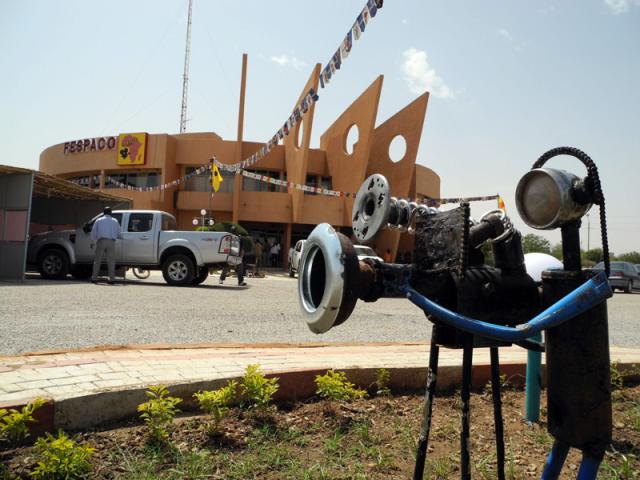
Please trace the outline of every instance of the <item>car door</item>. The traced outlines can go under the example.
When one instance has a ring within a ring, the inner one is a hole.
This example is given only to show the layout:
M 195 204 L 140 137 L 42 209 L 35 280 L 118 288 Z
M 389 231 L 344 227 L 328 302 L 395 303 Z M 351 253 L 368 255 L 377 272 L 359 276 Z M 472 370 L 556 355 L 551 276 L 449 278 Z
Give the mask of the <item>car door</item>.
M 121 260 L 118 262 L 125 265 L 142 264 L 156 264 L 156 254 L 157 244 L 154 233 L 158 230 L 154 228 L 155 216 L 153 213 L 145 212 L 130 212 L 126 221 L 126 227 L 123 231 L 122 235 L 120 255 Z
M 295 248 L 295 252 L 293 255 L 294 267 L 297 271 L 298 270 L 300 266 L 300 261 L 301 259 L 304 242 L 303 240 L 300 240 L 296 243 Z
M 96 220 L 104 215 L 100 214 L 92 219 L 80 228 L 76 229 L 75 250 L 77 263 L 92 263 L 95 255 L 95 245 L 91 246 L 93 242 L 92 242 L 90 233 Z M 122 213 L 113 213 L 112 217 L 116 219 L 121 226 L 122 230 Z
M 629 275 L 630 275 L 633 280 L 632 288 L 635 289 L 640 289 L 640 275 L 638 271 L 633 264 L 628 264 Z

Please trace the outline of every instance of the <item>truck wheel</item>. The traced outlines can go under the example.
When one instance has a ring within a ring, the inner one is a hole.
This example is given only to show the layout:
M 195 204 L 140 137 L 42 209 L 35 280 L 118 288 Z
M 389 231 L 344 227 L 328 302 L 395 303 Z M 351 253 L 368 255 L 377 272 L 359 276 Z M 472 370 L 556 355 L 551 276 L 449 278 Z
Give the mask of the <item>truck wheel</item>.
M 202 283 L 207 279 L 209 275 L 209 271 L 208 267 L 204 266 L 199 268 L 199 272 L 194 278 L 192 281 L 193 286 L 194 285 L 198 285 Z
M 193 261 L 188 256 L 181 254 L 176 254 L 168 257 L 164 262 L 162 268 L 163 276 L 165 280 L 169 285 L 180 286 L 190 285 L 195 276 L 195 267 Z
M 92 266 L 84 265 L 77 265 L 72 267 L 70 272 L 73 277 L 78 280 L 85 280 L 92 276 Z
M 41 276 L 46 279 L 64 279 L 69 272 L 69 260 L 67 254 L 63 250 L 56 248 L 49 248 L 38 254 L 37 268 Z
M 295 272 L 291 263 L 289 263 L 289 265 L 288 272 L 290 277 L 294 277 L 295 276 Z

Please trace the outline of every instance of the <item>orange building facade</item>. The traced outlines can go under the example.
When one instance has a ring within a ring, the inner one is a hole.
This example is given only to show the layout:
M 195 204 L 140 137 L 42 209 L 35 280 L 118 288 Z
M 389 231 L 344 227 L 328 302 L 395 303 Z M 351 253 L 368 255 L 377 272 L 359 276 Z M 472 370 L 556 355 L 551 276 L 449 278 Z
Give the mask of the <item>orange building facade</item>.
M 318 223 L 327 222 L 347 234 L 351 233 L 352 198 L 327 196 L 274 185 L 222 170 L 223 180 L 220 190 L 212 195 L 209 173 L 193 176 L 176 187 L 162 190 L 142 191 L 118 188 L 123 184 L 136 188 L 156 187 L 184 177 L 208 162 L 214 155 L 221 164 L 235 164 L 255 153 L 263 144 L 243 140 L 244 106 L 246 78 L 246 54 L 243 58 L 237 134 L 236 140 L 226 140 L 213 133 L 155 134 L 144 135 L 144 151 L 135 163 L 126 164 L 119 153 L 118 136 L 69 141 L 45 149 L 40 155 L 40 170 L 133 200 L 133 208 L 164 210 L 175 215 L 180 229 L 193 229 L 193 218 L 199 218 L 201 209 L 206 209 L 216 221 L 230 220 L 240 223 L 254 238 L 281 244 L 281 264 L 285 263 L 289 247 L 297 240 L 305 237 Z M 248 170 L 284 180 L 346 192 L 356 192 L 366 177 L 374 173 L 381 173 L 389 179 L 393 195 L 399 197 L 428 196 L 438 198 L 440 193 L 440 179 L 433 171 L 415 163 L 428 103 L 428 92 L 423 94 L 394 115 L 376 126 L 378 107 L 384 78 L 380 76 L 321 134 L 319 148 L 310 148 L 315 105 L 311 106 L 290 134 Z M 411 238 L 401 238 L 397 231 L 387 231 L 377 239 L 375 248 L 380 255 L 389 248 L 394 256 L 411 248 Z M 389 146 L 397 136 L 403 137 L 406 146 L 404 156 L 395 162 L 390 159 Z M 312 88 L 318 91 L 319 63 L 303 89 L 300 99 Z M 357 128 L 358 138 L 354 146 L 347 145 L 347 138 L 352 128 Z

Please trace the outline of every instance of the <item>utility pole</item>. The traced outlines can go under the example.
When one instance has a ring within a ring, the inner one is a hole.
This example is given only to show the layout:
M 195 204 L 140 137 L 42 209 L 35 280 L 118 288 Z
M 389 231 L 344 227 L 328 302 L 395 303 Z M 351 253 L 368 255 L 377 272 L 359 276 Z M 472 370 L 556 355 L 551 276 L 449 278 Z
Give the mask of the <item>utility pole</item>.
M 192 14 L 192 4 L 193 0 L 189 0 L 188 11 L 188 17 L 186 41 L 184 66 L 182 100 L 180 122 L 180 133 L 185 133 L 187 120 L 186 113 L 187 115 L 187 103 L 188 81 L 190 51 L 191 36 Z

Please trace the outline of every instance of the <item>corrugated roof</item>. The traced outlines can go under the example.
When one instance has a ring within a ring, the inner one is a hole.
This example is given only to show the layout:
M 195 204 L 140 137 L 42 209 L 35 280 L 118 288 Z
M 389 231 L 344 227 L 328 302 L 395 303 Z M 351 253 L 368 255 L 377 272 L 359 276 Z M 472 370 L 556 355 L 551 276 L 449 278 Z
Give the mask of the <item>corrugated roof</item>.
M 131 199 L 109 194 L 78 185 L 70 181 L 35 170 L 28 169 L 12 166 L 0 165 L 0 174 L 30 173 L 34 174 L 34 186 L 33 195 L 38 197 L 53 198 L 51 197 L 82 200 L 89 199 L 94 200 L 126 202 L 132 202 Z

